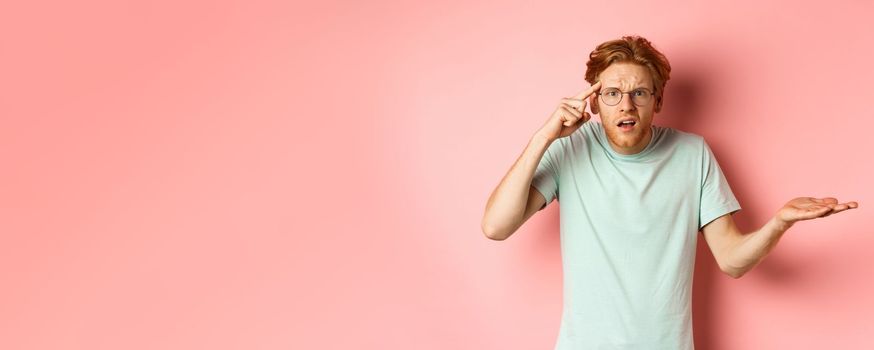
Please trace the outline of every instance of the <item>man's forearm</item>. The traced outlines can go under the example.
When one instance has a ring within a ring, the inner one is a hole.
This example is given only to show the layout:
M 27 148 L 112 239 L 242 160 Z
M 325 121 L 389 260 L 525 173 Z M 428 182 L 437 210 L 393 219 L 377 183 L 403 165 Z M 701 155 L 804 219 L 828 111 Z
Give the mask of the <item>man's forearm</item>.
M 747 272 L 759 263 L 776 245 L 782 236 L 791 225 L 781 221 L 774 217 L 763 226 L 763 227 L 756 231 L 742 236 L 733 247 L 729 256 L 728 266 L 729 270 L 727 273 L 733 277 L 738 278 Z
M 490 237 L 504 238 L 517 229 L 524 217 L 529 189 L 536 169 L 543 155 L 552 141 L 535 134 L 530 140 L 525 149 L 491 195 L 487 203 L 486 209 L 482 224 L 484 229 Z

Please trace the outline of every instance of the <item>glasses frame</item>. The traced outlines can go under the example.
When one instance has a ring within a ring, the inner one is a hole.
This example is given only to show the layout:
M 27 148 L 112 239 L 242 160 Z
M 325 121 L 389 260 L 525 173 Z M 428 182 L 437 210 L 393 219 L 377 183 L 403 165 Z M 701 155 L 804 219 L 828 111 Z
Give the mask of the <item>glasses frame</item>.
M 631 91 L 626 92 L 622 92 L 622 91 L 616 88 L 609 88 L 604 90 L 610 90 L 610 91 L 614 90 L 619 91 L 620 95 L 620 99 L 614 104 L 610 104 L 605 101 L 603 95 L 604 94 L 600 91 L 596 94 L 600 96 L 602 102 L 609 106 L 614 106 L 619 105 L 624 97 L 627 93 L 631 99 L 632 103 L 637 106 L 640 107 L 648 105 L 651 99 L 644 104 L 640 104 L 636 103 L 634 99 L 630 94 L 636 91 L 643 91 L 649 93 L 649 97 L 651 97 L 656 94 L 656 93 L 647 88 L 638 88 Z

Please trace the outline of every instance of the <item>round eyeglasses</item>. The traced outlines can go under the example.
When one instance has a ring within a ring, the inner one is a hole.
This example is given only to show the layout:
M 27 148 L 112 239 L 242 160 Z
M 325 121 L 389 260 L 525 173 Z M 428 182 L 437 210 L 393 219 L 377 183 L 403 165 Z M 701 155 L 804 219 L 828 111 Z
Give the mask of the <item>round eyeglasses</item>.
M 629 92 L 622 92 L 616 88 L 606 88 L 597 93 L 605 104 L 612 106 L 619 104 L 624 94 L 629 94 L 633 103 L 638 106 L 643 106 L 648 104 L 651 100 L 654 93 L 645 88 L 639 88 Z

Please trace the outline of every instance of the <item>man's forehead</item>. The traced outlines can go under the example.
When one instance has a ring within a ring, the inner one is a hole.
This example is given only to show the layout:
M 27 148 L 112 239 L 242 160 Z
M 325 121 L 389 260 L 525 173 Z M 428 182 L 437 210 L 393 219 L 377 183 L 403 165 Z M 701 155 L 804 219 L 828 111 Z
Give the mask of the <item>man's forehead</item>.
M 599 79 L 602 83 L 602 88 L 611 87 L 618 87 L 629 86 L 640 87 L 642 86 L 647 87 L 652 84 L 652 78 L 648 71 L 645 67 L 633 64 L 613 64 L 599 74 Z

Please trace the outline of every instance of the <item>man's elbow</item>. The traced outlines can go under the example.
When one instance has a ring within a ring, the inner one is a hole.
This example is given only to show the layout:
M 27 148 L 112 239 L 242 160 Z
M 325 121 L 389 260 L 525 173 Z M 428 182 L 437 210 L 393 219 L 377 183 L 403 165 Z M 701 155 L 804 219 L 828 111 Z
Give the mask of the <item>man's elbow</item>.
M 746 272 L 746 270 L 739 268 L 728 266 L 720 266 L 721 271 L 730 277 L 734 279 L 738 279 L 743 276 Z
M 502 241 L 508 238 L 510 234 L 506 234 L 505 230 L 501 230 L 485 222 L 483 222 L 481 226 L 483 232 L 485 236 L 489 239 L 498 241 Z

